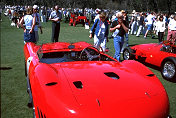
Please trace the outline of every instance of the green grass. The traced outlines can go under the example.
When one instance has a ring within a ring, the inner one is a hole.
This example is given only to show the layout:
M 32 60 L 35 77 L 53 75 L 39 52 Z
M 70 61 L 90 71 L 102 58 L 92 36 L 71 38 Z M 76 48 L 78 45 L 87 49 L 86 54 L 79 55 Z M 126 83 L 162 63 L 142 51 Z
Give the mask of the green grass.
M 23 31 L 22 29 L 18 29 L 15 27 L 11 27 L 8 18 L 3 16 L 3 21 L 1 21 L 1 56 L 1 67 L 5 67 L 8 69 L 4 70 L 1 70 L 1 117 L 4 118 L 31 118 L 32 116 L 32 109 L 27 108 L 28 98 L 29 100 L 28 95 L 26 91 L 27 85 L 26 86 L 26 81 L 24 73 L 24 62 L 23 45 L 24 47 L 23 38 Z M 64 42 L 72 42 L 85 41 L 89 43 L 93 44 L 93 39 L 89 39 L 89 30 L 85 30 L 80 24 L 75 27 L 69 25 L 64 23 L 61 23 L 61 28 L 60 37 L 59 41 Z M 171 115 L 175 118 L 176 116 L 176 84 L 167 81 L 162 78 L 160 72 L 151 68 L 148 69 L 150 69 L 155 73 L 160 80 L 164 86 L 168 94 L 170 101 L 170 109 Z M 43 29 L 43 34 L 39 34 L 40 39 L 38 44 L 47 43 L 51 42 L 51 22 L 47 22 L 49 23 L 42 23 Z M 145 40 L 142 36 L 138 38 L 134 36 L 130 35 L 129 38 L 129 43 L 130 45 L 146 43 L 151 43 L 153 42 L 157 43 L 159 41 L 156 39 L 151 39 L 151 37 L 146 38 Z M 114 56 L 113 39 L 110 39 L 106 46 L 110 48 L 110 50 L 109 55 Z

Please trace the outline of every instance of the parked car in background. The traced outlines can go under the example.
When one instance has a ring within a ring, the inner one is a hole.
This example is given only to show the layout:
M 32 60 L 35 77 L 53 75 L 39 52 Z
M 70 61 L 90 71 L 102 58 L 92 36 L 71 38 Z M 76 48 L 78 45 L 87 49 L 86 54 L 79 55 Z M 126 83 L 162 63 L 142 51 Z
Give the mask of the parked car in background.
M 164 79 L 171 81 L 176 82 L 176 45 L 174 44 L 169 43 L 171 42 L 164 41 L 163 43 L 159 43 L 143 44 L 138 45 L 130 47 L 125 48 L 123 52 L 123 58 L 124 60 L 128 60 L 135 59 L 140 61 L 143 62 L 151 64 L 160 68 L 161 72 L 162 75 Z

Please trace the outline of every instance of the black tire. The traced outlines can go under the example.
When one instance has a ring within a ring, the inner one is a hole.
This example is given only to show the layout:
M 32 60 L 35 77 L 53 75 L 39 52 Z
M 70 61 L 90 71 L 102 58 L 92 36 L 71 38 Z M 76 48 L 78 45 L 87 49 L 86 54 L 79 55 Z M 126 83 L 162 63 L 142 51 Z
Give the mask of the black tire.
M 26 61 L 24 60 L 25 71 L 25 75 L 27 78 L 27 72 Z
M 174 57 L 168 57 L 164 59 L 161 65 L 161 74 L 163 78 L 169 81 L 176 82 L 176 58 Z
M 126 47 L 123 51 L 123 60 L 130 60 L 134 59 L 134 55 L 132 53 L 132 49 L 130 47 Z

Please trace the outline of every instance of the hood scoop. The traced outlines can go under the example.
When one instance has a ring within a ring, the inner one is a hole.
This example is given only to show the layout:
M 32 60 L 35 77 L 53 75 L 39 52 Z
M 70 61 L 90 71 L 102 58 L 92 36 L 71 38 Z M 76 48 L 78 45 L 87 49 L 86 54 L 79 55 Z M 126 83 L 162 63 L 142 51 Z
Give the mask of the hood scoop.
M 77 89 L 82 89 L 83 87 L 83 85 L 81 81 L 77 81 L 73 82 L 73 83 Z
M 57 82 L 51 82 L 44 85 L 48 86 L 52 86 L 57 84 Z
M 104 73 L 105 75 L 113 79 L 118 80 L 120 78 L 116 73 L 112 72 L 108 72 Z
M 149 74 L 146 76 L 151 77 L 155 76 L 155 74 Z

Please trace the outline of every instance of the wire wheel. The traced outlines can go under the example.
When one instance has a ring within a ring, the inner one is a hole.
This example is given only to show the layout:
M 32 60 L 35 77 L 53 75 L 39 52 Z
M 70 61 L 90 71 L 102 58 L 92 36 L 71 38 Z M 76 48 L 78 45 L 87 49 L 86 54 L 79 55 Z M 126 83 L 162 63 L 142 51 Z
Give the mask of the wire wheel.
M 176 80 L 176 58 L 174 57 L 169 57 L 165 59 L 164 60 L 162 63 L 161 69 L 161 73 L 164 79 L 166 79 L 166 80 L 175 82 Z
M 129 50 L 124 50 L 124 57 L 123 55 L 124 60 L 129 60 L 130 56 L 130 54 Z
M 168 61 L 164 64 L 163 69 L 163 75 L 167 78 L 173 78 L 176 72 L 175 71 L 175 66 L 173 62 L 169 61 Z
M 123 60 L 129 60 L 134 59 L 134 55 L 132 53 L 132 49 L 128 47 L 126 47 L 123 51 Z

